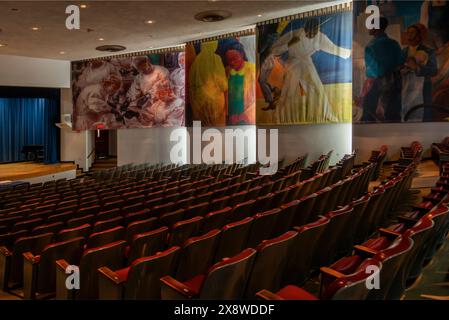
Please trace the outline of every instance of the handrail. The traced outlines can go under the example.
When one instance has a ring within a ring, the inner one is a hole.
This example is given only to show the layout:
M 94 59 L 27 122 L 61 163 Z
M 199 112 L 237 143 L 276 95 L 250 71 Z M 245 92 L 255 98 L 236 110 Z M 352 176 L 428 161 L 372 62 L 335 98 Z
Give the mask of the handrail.
M 95 147 L 94 147 L 87 157 L 88 160 L 95 152 Z

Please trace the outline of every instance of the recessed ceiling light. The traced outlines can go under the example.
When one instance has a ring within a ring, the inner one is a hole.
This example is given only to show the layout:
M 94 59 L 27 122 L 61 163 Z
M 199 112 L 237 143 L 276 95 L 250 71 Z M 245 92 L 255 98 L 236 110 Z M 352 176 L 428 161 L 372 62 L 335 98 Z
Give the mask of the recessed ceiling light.
M 5 44 L 3 43 L 0 43 L 0 47 L 4 47 L 8 45 Z
M 152 20 L 147 20 L 146 23 L 148 24 L 152 24 L 155 22 Z
M 258 14 L 257 17 L 262 17 L 262 14 Z
M 88 7 L 87 6 L 86 4 L 82 4 L 81 3 L 80 8 L 84 9 Z
M 193 17 L 197 20 L 205 22 L 216 22 L 224 20 L 228 18 L 232 15 L 230 12 L 223 10 L 215 10 L 211 11 L 208 11 L 200 12 Z
M 38 27 L 32 27 L 31 30 L 36 31 L 40 30 L 40 28 Z
M 60 51 L 59 54 L 64 55 L 66 53 L 64 51 Z
M 119 45 L 102 45 L 104 46 L 99 46 L 95 48 L 96 50 L 100 51 L 115 52 L 122 51 L 126 49 L 126 47 Z
M 104 41 L 104 38 L 98 38 L 99 41 Z

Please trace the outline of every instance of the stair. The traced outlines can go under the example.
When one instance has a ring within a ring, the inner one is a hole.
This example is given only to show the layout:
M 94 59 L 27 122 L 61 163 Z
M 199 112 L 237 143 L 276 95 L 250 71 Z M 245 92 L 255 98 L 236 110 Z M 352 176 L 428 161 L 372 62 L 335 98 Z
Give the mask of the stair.
M 89 171 L 90 172 L 94 172 L 102 170 L 104 170 L 112 168 L 117 167 L 117 158 L 115 157 L 108 157 L 104 158 L 96 159 L 92 165 L 92 166 Z

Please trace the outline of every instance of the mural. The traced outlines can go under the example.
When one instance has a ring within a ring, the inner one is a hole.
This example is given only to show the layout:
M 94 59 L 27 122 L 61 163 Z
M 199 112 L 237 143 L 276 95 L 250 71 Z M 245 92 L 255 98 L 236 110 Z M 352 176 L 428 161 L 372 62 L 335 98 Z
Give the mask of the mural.
M 72 67 L 73 114 L 73 130 L 83 130 L 129 128 L 144 128 L 158 126 L 184 126 L 185 98 L 185 52 L 175 52 L 124 58 L 100 59 L 73 63 Z
M 255 55 L 255 35 L 249 36 L 233 37 L 217 40 L 188 44 L 186 48 L 186 60 L 188 96 L 187 103 L 191 120 L 201 121 L 202 126 L 244 125 L 255 124 L 255 90 L 256 78 Z
M 257 98 L 257 124 L 290 124 L 351 122 L 351 99 L 352 63 L 351 59 L 352 31 L 352 14 L 348 11 L 288 21 L 282 21 L 272 24 L 258 26 L 258 52 L 259 56 Z
M 444 121 L 449 120 L 449 3 L 445 1 L 356 1 L 354 5 L 354 34 L 353 91 L 354 97 L 353 120 L 360 123 Z M 365 11 L 366 5 L 378 5 L 381 15 L 379 29 L 368 30 L 365 25 L 366 16 Z

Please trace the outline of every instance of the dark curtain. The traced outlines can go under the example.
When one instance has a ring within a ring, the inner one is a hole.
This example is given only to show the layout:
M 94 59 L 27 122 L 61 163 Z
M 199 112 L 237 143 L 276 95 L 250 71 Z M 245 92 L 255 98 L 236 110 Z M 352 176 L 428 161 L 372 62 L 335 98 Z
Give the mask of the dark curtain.
M 44 145 L 44 163 L 55 163 L 59 161 L 59 130 L 55 125 L 60 119 L 60 111 L 59 98 L 32 98 L 0 97 L 0 162 L 12 162 L 26 160 L 25 155 L 20 152 L 24 145 Z

